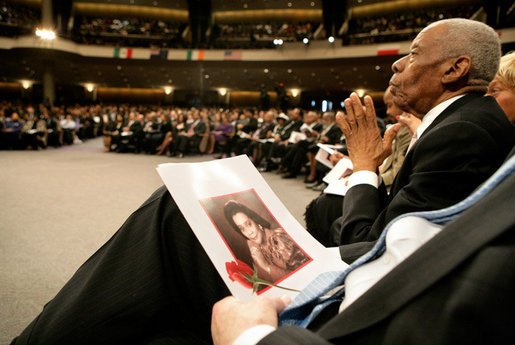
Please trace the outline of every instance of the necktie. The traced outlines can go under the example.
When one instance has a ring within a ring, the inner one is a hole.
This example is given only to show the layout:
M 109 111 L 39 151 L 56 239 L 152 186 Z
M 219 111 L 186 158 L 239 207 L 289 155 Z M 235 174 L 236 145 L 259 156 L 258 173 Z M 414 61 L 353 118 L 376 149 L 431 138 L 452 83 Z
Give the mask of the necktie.
M 468 197 L 462 201 L 452 206 L 440 210 L 408 213 L 398 216 L 386 226 L 381 235 L 372 249 L 354 262 L 343 271 L 329 272 L 324 272 L 314 279 L 292 302 L 279 316 L 279 326 L 294 325 L 302 327 L 307 327 L 312 320 L 326 307 L 330 304 L 337 302 L 341 302 L 344 295 L 344 288 L 342 287 L 330 296 L 324 296 L 329 292 L 343 285 L 345 278 L 351 271 L 367 262 L 380 256 L 386 250 L 386 235 L 392 224 L 402 218 L 410 216 L 415 216 L 424 218 L 436 224 L 445 224 L 457 218 L 461 213 L 475 204 L 491 191 L 496 186 L 515 171 L 515 154 L 507 161 L 485 182 L 473 193 Z
M 187 132 L 189 136 L 193 135 L 194 133 L 194 129 L 197 123 L 197 121 L 196 121 L 194 122 L 193 122 L 188 130 L 188 132 Z
M 407 154 L 416 142 L 418 138 L 417 137 L 417 133 L 414 133 L 414 135 L 412 137 L 408 147 L 406 153 Z

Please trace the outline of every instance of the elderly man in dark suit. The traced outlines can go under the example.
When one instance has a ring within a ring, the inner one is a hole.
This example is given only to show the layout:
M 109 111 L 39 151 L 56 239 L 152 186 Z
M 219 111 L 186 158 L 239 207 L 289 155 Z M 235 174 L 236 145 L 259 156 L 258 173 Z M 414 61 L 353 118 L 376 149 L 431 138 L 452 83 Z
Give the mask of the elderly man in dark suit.
M 417 139 L 411 147 L 387 197 L 378 188 L 377 168 L 391 152 L 391 143 L 401 125 L 395 125 L 381 138 L 376 122 L 372 99 L 365 96 L 365 108 L 355 93 L 345 100 L 346 116 L 338 114 L 337 122 L 345 135 L 349 154 L 354 166 L 353 180 L 345 198 L 342 217 L 332 224 L 334 245 L 349 244 L 340 248 L 342 260 L 351 262 L 369 249 L 390 221 L 403 213 L 444 208 L 463 199 L 497 169 L 513 146 L 513 130 L 502 110 L 492 97 L 484 97 L 485 89 L 496 74 L 500 57 L 500 46 L 496 33 L 484 24 L 468 20 L 454 19 L 435 23 L 422 31 L 412 43 L 409 55 L 395 62 L 392 67 L 394 74 L 390 82 L 395 104 L 405 111 L 422 118 L 422 124 L 417 130 Z M 352 306 L 322 326 L 319 334 L 282 328 L 263 342 L 268 344 L 313 343 L 327 344 L 329 340 L 339 343 L 451 343 L 464 333 L 462 327 L 480 327 L 481 331 L 470 332 L 476 335 L 463 337 L 460 342 L 481 342 L 477 335 L 483 331 L 493 336 L 481 341 L 494 343 L 510 332 L 514 322 L 507 308 L 500 312 L 501 318 L 512 319 L 511 326 L 505 328 L 494 323 L 482 324 L 484 316 L 481 312 L 474 315 L 463 313 L 472 319 L 460 321 L 457 316 L 475 293 L 485 292 L 481 286 L 470 286 L 452 276 L 435 291 L 426 294 L 407 306 L 409 311 L 398 313 L 395 298 L 384 292 L 401 288 L 381 282 L 385 287 L 375 298 L 375 305 L 363 295 L 361 307 Z M 280 299 L 256 300 L 249 305 L 243 305 L 231 297 L 217 303 L 213 316 L 213 336 L 216 343 L 229 344 L 246 329 L 266 325 L 277 326 L 277 312 L 283 309 L 286 303 Z M 494 290 L 480 296 L 476 306 L 490 316 L 496 309 L 488 310 L 488 300 L 502 306 L 502 299 L 497 301 Z M 456 274 L 471 275 L 479 279 L 490 277 L 487 272 L 483 277 L 478 266 L 454 268 Z M 505 229 L 513 228 L 513 217 L 504 230 L 508 251 L 513 258 L 513 236 Z M 442 247 L 433 251 L 432 260 L 451 254 Z M 452 248 L 470 244 L 465 237 L 455 239 Z M 431 270 L 437 271 L 444 268 L 432 261 Z M 462 289 L 466 297 L 453 289 L 453 281 L 457 290 Z M 409 276 L 400 275 L 410 285 Z M 498 251 L 496 259 L 505 262 Z M 513 279 L 513 273 L 502 272 Z M 360 308 L 361 312 L 354 314 L 350 312 Z M 342 338 L 351 333 L 348 341 Z M 495 242 L 494 246 L 502 246 L 501 242 Z M 453 297 L 455 304 L 446 300 Z M 512 296 L 508 304 L 514 305 Z M 439 329 L 431 328 L 436 323 Z
M 507 126 L 503 112 L 492 97 L 484 97 L 484 91 L 499 66 L 500 52 L 499 43 L 494 40 L 495 32 L 472 21 L 456 20 L 449 22 L 440 22 L 421 32 L 413 42 L 409 55 L 398 60 L 392 66 L 394 73 L 390 82 L 395 105 L 423 120 L 416 133 L 418 137 L 408 153 L 386 198 L 378 192 L 375 171 L 391 150 L 391 141 L 400 125 L 395 125 L 382 141 L 371 119 L 374 113 L 372 99 L 365 97 L 366 112 L 355 94 L 345 101 L 348 116 L 340 115 L 337 120 L 347 138 L 347 144 L 354 169 L 351 184 L 356 184 L 346 193 L 342 217 L 332 224 L 333 246 L 365 241 L 375 241 L 386 224 L 398 215 L 408 212 L 443 208 L 461 200 L 497 168 L 513 145 L 513 130 Z M 476 37 L 483 37 L 481 44 L 475 42 Z
M 211 342 L 211 336 L 216 344 L 232 344 L 235 340 L 266 344 L 455 344 L 495 344 L 508 342 L 515 328 L 512 312 L 515 306 L 512 290 L 515 280 L 513 192 L 515 181 L 512 175 L 461 217 L 439 231 L 433 239 L 422 229 L 416 229 L 418 235 L 425 236 L 425 243 L 410 240 L 411 253 L 352 302 L 350 293 L 343 299 L 344 309 L 340 314 L 334 307 L 323 311 L 306 329 L 294 326 L 277 328 L 278 314 L 288 302 L 281 299 L 258 298 L 244 305 L 230 296 L 227 289 L 166 189 L 162 187 L 133 214 L 115 235 L 84 264 L 42 312 L 12 344 L 203 344 Z M 443 103 L 445 107 L 413 146 L 393 187 L 393 199 L 386 203 L 386 215 L 377 216 L 379 224 L 396 213 L 439 208 L 461 200 L 498 168 L 513 145 L 513 128 L 491 97 L 482 97 L 473 93 L 493 78 L 500 54 L 498 38 L 494 31 L 477 22 L 454 20 L 440 22 L 427 28 L 415 39 L 410 56 L 395 63 L 392 83 L 396 103 L 411 113 L 431 115 L 433 109 Z M 381 140 L 370 99 L 364 99 L 368 110 L 364 113 L 357 97 L 352 96 L 347 102 L 348 117 L 339 117 L 340 126 L 346 135 L 355 170 L 371 176 L 388 153 L 396 128 Z M 357 184 L 350 189 L 345 204 L 359 203 L 363 192 L 363 210 L 356 206 L 361 218 L 355 216 L 352 231 L 359 237 L 359 228 L 368 233 L 362 237 L 368 240 L 376 229 L 368 224 L 374 212 L 381 213 L 378 191 L 373 186 Z M 446 39 L 459 49 L 458 41 L 492 57 L 493 71 L 483 75 L 476 59 L 468 50 L 447 56 L 443 44 Z M 368 245 L 355 244 L 340 246 L 341 259 L 350 263 Z M 370 263 L 387 263 L 382 257 Z M 221 299 L 214 307 L 211 323 L 211 306 Z M 346 280 L 346 292 L 351 284 Z

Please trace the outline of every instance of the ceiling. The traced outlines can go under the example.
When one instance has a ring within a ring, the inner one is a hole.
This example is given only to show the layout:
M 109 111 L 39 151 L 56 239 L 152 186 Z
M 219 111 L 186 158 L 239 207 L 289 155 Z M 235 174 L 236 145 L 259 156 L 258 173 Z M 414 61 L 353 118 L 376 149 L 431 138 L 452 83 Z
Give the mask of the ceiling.
M 42 81 L 45 70 L 52 69 L 56 84 L 69 85 L 91 83 L 101 86 L 143 88 L 161 88 L 169 85 L 177 89 L 212 89 L 225 88 L 233 90 L 258 91 L 263 84 L 267 90 L 272 90 L 282 82 L 286 88 L 295 88 L 305 91 L 309 90 L 326 91 L 351 91 L 357 89 L 380 91 L 384 90 L 392 73 L 390 66 L 399 56 L 384 56 L 328 60 L 259 62 L 249 61 L 195 61 L 129 60 L 85 57 L 60 51 L 31 49 L 0 50 L 0 81 L 8 82 L 23 79 Z

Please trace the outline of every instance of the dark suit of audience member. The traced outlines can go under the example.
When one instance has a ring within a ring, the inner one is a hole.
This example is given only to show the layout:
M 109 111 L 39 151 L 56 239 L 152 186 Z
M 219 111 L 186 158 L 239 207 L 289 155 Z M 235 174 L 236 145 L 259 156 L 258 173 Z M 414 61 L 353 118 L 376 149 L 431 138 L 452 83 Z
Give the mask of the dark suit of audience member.
M 18 113 L 12 113 L 10 118 L 6 118 L 4 127 L 1 133 L 1 140 L 5 148 L 10 149 L 21 149 L 23 145 L 21 138 L 21 134 L 23 126 L 23 122 L 19 118 Z
M 304 123 L 300 114 L 294 116 L 294 117 L 290 122 L 286 124 L 279 134 L 274 142 L 270 145 L 266 154 L 267 166 L 267 170 L 271 170 L 276 167 L 282 158 L 285 154 L 288 146 L 292 144 L 288 142 L 292 132 L 301 130 L 299 129 Z
M 502 110 L 492 97 L 476 93 L 469 93 L 453 103 L 437 117 L 408 152 L 402 166 L 395 179 L 388 196 L 368 184 L 360 184 L 349 189 L 345 196 L 342 217 L 336 220 L 331 227 L 332 245 L 369 241 L 375 241 L 386 224 L 398 215 L 409 212 L 444 208 L 461 200 L 496 170 L 514 144 L 514 132 Z
M 323 193 L 308 204 L 304 216 L 307 230 L 316 237 L 319 242 L 327 246 L 332 243 L 332 236 L 327 230 L 331 228 L 331 224 L 337 219 L 342 216 L 343 208 L 344 196 L 339 195 Z M 387 190 L 389 192 L 394 179 L 401 167 L 411 140 L 410 131 L 403 125 L 397 134 L 392 144 L 392 153 L 383 163 L 379 168 L 380 175 Z M 384 94 L 383 99 L 387 109 L 387 115 L 393 118 L 401 116 L 404 112 L 393 103 L 393 95 L 388 87 Z M 323 176 L 330 170 L 325 165 L 319 164 L 317 168 L 319 174 L 317 183 L 322 187 L 327 186 L 323 181 Z M 335 160 L 343 158 L 344 153 L 338 152 L 342 154 L 335 154 L 330 158 Z M 348 156 L 348 151 L 344 154 Z
M 303 165 L 307 160 L 308 147 L 310 147 L 316 138 L 312 137 L 293 143 L 288 147 L 284 155 L 281 160 L 281 166 L 286 170 L 287 174 L 282 177 L 284 178 L 295 178 L 300 172 Z M 310 130 L 317 132 L 323 130 L 323 125 L 320 123 L 314 123 Z M 308 135 L 315 135 L 311 131 Z
M 271 121 L 267 122 L 262 122 L 260 126 L 252 133 L 251 132 L 251 137 L 247 138 L 242 138 L 238 139 L 235 150 L 236 155 L 244 153 L 248 155 L 248 156 L 252 156 L 255 146 L 258 144 L 257 139 L 266 139 L 269 132 L 271 132 L 275 126 L 275 124 L 272 117 Z
M 178 134 L 177 140 L 172 143 L 172 152 L 178 152 L 180 156 L 186 155 L 189 151 L 191 147 L 198 149 L 201 140 L 203 135 L 205 135 L 207 131 L 207 127 L 205 123 L 202 119 L 199 119 L 188 125 L 184 134 Z
M 388 195 L 368 183 L 360 183 L 353 186 L 346 193 L 343 208 L 343 216 L 334 222 L 330 231 L 334 245 L 368 241 L 368 246 L 375 241 L 386 224 L 398 215 L 409 212 L 444 208 L 461 200 L 497 169 L 514 144 L 513 128 L 494 98 L 483 94 L 499 66 L 500 50 L 498 35 L 490 28 L 481 23 L 460 19 L 439 22 L 427 28 L 413 41 L 412 48 L 416 53 L 400 59 L 392 65 L 393 75 L 390 82 L 394 103 L 403 110 L 422 119 L 422 123 L 417 130 L 418 139 L 408 152 Z M 383 140 L 374 133 L 378 130 L 364 124 L 373 114 L 373 105 L 370 97 L 365 97 L 366 113 L 357 95 L 353 94 L 345 103 L 349 115 L 337 117 L 337 121 L 346 137 L 346 142 L 354 168 L 352 179 L 359 177 L 356 172 L 362 170 L 361 175 L 374 173 L 390 152 L 387 148 L 401 125 L 394 125 Z M 374 149 L 382 150 L 382 154 L 371 156 L 368 152 Z M 368 139 L 364 142 L 354 139 L 360 135 Z M 476 55 L 478 51 L 489 51 L 488 55 Z M 461 55 L 457 56 L 455 49 L 459 50 Z M 473 50 L 481 45 L 481 49 Z
M 120 140 L 117 151 L 122 152 L 134 151 L 134 152 L 138 153 L 140 149 L 140 144 L 143 131 L 143 126 L 141 122 L 135 119 L 134 119 L 129 122 L 120 135 Z
M 117 150 L 120 144 L 121 138 L 121 134 L 125 125 L 124 121 L 123 120 L 123 116 L 119 115 L 117 115 L 117 121 L 112 123 L 107 126 L 106 131 L 103 132 L 105 133 L 109 133 L 105 135 L 107 135 L 111 138 L 110 143 L 110 150 Z
M 47 145 L 50 146 L 57 147 L 61 145 L 61 133 L 62 133 L 58 123 L 53 116 L 48 115 L 50 114 L 45 114 L 45 121 L 47 132 Z
M 247 137 L 252 135 L 252 133 L 258 129 L 258 121 L 256 117 L 252 116 L 252 114 L 248 112 L 244 113 L 245 114 L 240 114 L 240 119 L 234 121 L 235 135 L 228 137 L 224 149 L 224 153 L 229 157 L 233 152 L 237 155 L 242 154 L 245 149 L 247 144 L 249 143 L 249 139 Z

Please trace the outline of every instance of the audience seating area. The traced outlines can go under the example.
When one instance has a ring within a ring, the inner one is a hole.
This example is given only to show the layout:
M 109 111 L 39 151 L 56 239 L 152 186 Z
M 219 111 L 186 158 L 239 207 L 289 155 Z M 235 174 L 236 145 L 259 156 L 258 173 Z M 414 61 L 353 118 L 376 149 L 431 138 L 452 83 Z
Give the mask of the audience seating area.
M 294 178 L 299 174 L 309 175 L 305 182 L 320 182 L 327 170 L 313 165 L 318 142 L 340 145 L 342 151 L 345 152 L 345 144 L 339 130 L 328 138 L 321 139 L 324 129 L 331 125 L 335 127 L 333 118 L 327 120 L 326 115 L 315 111 L 303 112 L 300 108 L 290 109 L 285 114 L 274 108 L 265 111 L 256 109 L 186 108 L 150 106 L 108 105 L 71 106 L 49 107 L 43 105 L 35 106 L 4 101 L 0 105 L 0 150 L 42 150 L 50 147 L 56 148 L 68 145 L 78 145 L 87 140 L 103 136 L 104 152 L 163 155 L 173 156 L 181 158 L 188 155 L 211 154 L 218 158 L 246 154 L 261 171 L 276 171 Z M 294 140 L 294 136 L 314 131 L 315 135 L 310 135 Z
M 442 8 L 420 11 L 413 11 L 388 15 L 360 18 L 354 18 L 349 21 L 348 34 L 343 37 L 345 44 L 353 45 L 378 43 L 398 41 L 411 40 L 425 27 L 430 23 L 441 19 L 458 17 L 465 18 L 471 18 L 481 6 L 475 5 L 466 6 L 453 8 Z
M 186 48 L 190 45 L 188 37 L 188 23 L 140 18 L 89 16 L 75 15 L 70 38 L 79 43 L 85 44 L 139 47 Z M 450 8 L 438 8 L 421 11 L 409 11 L 387 15 L 350 19 L 339 32 L 344 45 L 356 45 L 411 40 L 424 27 L 430 22 L 445 18 L 456 17 L 470 18 L 481 8 L 480 4 Z M 207 41 L 202 48 L 228 49 L 244 49 L 275 48 L 273 41 L 279 39 L 283 42 L 301 42 L 304 38 L 313 39 L 326 39 L 324 34 L 315 34 L 323 29 L 321 22 L 296 22 L 270 21 L 261 23 L 232 23 L 222 24 L 214 23 L 206 32 Z M 41 11 L 18 3 L 2 1 L 0 9 L 0 36 L 14 37 L 30 33 L 40 21 Z
M 0 36 L 9 37 L 16 37 L 22 35 L 29 34 L 33 32 L 35 26 L 39 24 L 41 16 L 41 11 L 37 9 L 20 4 L 9 3 L 5 1 L 0 1 Z
M 179 48 L 184 46 L 182 36 L 187 24 L 168 21 L 132 18 L 81 17 L 76 23 L 78 27 L 73 31 L 72 38 L 75 42 L 86 44 L 105 45 L 142 46 L 157 46 L 163 48 Z

